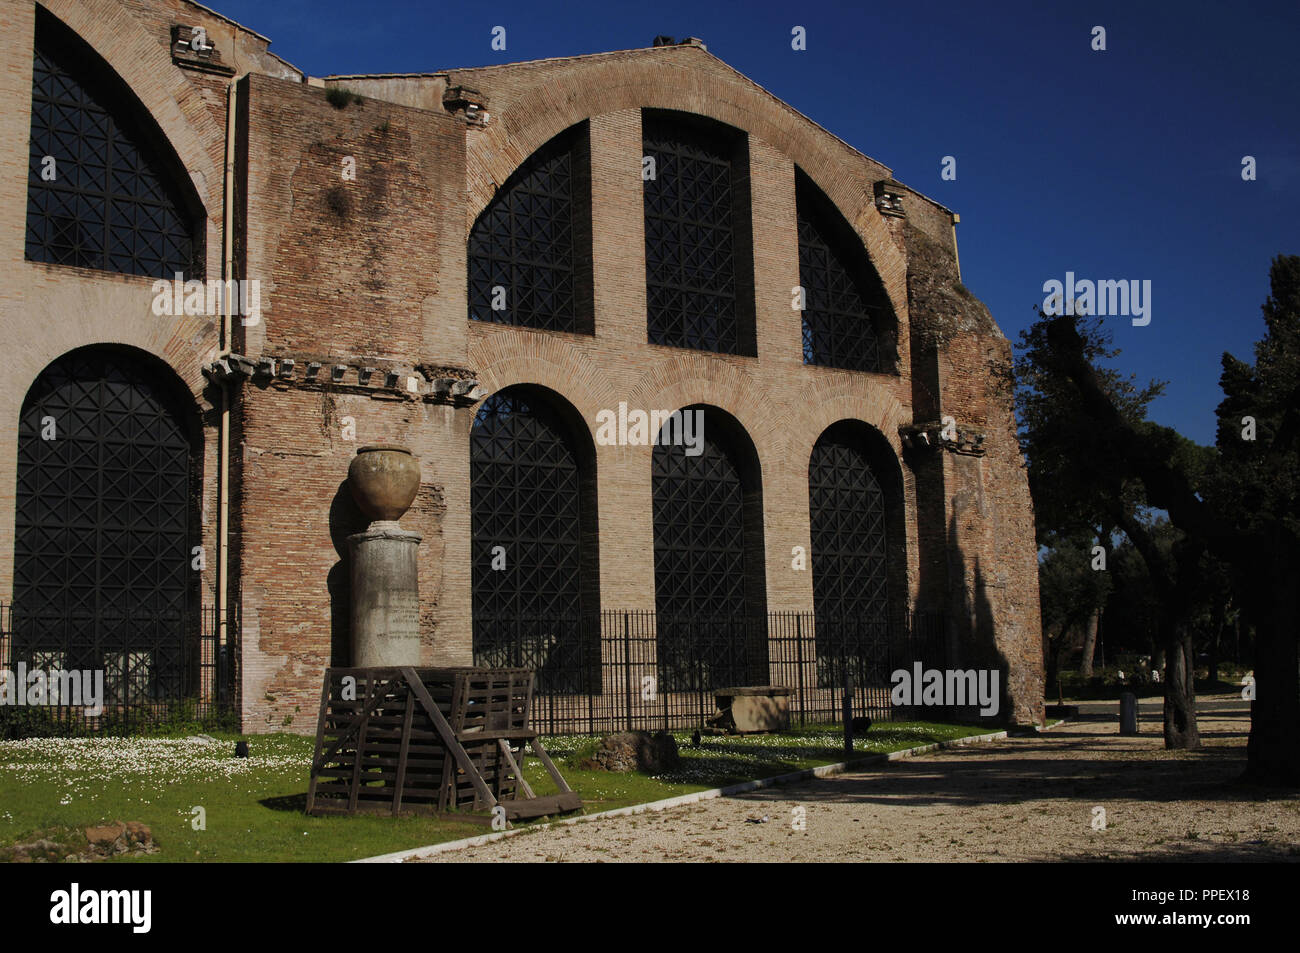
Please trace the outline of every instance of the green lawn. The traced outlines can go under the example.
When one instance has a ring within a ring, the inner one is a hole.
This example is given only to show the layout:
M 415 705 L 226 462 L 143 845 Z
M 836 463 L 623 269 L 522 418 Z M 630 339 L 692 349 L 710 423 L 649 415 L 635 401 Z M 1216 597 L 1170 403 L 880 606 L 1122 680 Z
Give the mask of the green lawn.
M 0 860 L 6 859 L 5 846 L 29 842 L 41 836 L 70 844 L 84 843 L 80 828 L 113 820 L 139 821 L 149 825 L 161 850 L 138 861 L 343 861 L 486 833 L 482 825 L 417 817 L 310 817 L 303 813 L 313 739 L 278 734 L 248 737 L 250 758 L 233 758 L 235 735 L 221 735 L 212 740 L 173 738 L 36 739 L 0 742 Z M 683 759 L 680 769 L 659 777 L 585 770 L 578 763 L 594 749 L 595 739 L 568 737 L 543 739 L 570 786 L 582 796 L 587 814 L 844 760 L 841 734 L 834 728 L 822 725 L 774 735 L 704 738 L 698 750 L 689 746 L 689 733 L 676 733 Z M 877 724 L 854 745 L 856 753 L 881 753 L 981 733 L 984 728 L 919 722 Z M 535 758 L 524 769 L 537 794 L 551 793 L 555 788 Z M 206 810 L 206 830 L 193 829 L 194 807 Z

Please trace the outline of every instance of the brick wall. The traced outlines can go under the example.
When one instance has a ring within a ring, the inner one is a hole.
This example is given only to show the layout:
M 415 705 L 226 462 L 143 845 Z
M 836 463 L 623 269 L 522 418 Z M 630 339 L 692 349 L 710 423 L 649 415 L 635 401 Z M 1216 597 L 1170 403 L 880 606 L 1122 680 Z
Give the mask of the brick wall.
M 835 421 L 854 418 L 876 428 L 901 462 L 904 538 L 892 541 L 893 571 L 915 605 L 951 609 L 954 641 L 1007 673 L 1012 718 L 1041 718 L 1041 665 L 1032 515 L 1003 376 L 1009 347 L 983 305 L 956 287 L 950 212 L 919 194 L 906 192 L 907 219 L 885 218 L 873 204 L 873 184 L 891 174 L 697 46 L 679 46 L 406 77 L 329 79 L 362 95 L 340 107 L 267 51 L 265 39 L 180 0 L 51 0 L 50 5 L 118 67 L 173 142 L 208 212 L 208 271 L 219 275 L 227 79 L 173 67 L 165 33 L 171 22 L 202 22 L 240 74 L 236 258 L 238 275 L 262 282 L 263 321 L 237 330 L 233 349 L 256 360 L 295 361 L 291 375 L 260 375 L 237 390 L 232 433 L 232 578 L 242 610 L 243 719 L 246 730 L 312 731 L 323 667 L 347 661 L 346 536 L 364 525 L 342 482 L 357 446 L 385 441 L 409 446 L 422 462 L 422 490 L 402 525 L 420 532 L 421 631 L 426 663 L 471 662 L 468 436 L 476 405 L 432 392 L 432 378 L 477 379 L 487 394 L 516 383 L 545 387 L 573 407 L 594 437 L 596 414 L 620 404 L 652 411 L 708 403 L 735 417 L 753 442 L 762 472 L 766 599 L 769 610 L 812 610 L 811 573 L 790 568 L 792 547 L 810 547 L 807 467 L 814 442 Z M 748 137 L 757 357 L 719 355 L 647 344 L 641 160 L 641 109 L 692 111 L 738 128 Z M 552 136 L 583 120 L 590 129 L 594 335 L 555 333 L 466 320 L 466 241 L 475 219 L 517 165 Z M 166 357 L 200 400 L 213 400 L 198 371 L 218 346 L 211 324 L 146 320 L 137 280 L 22 262 L 23 175 L 30 89 L 30 47 L 25 41 L 0 50 L 3 141 L 13 153 L 0 193 L 0 323 L 20 331 L 34 304 L 61 329 L 50 341 L 18 337 L 24 372 L 0 391 L 11 417 L 39 368 L 77 343 L 125 339 Z M 856 373 L 802 364 L 799 313 L 790 307 L 798 273 L 794 178 L 797 165 L 835 202 L 864 244 L 897 316 L 899 365 L 893 373 Z M 633 609 L 654 607 L 650 447 L 596 447 L 601 604 Z M 904 450 L 899 428 L 946 414 L 986 436 L 983 456 Z M 448 85 L 472 86 L 488 97 L 488 124 L 470 124 L 440 106 Z M 12 530 L 13 446 L 0 466 L 0 543 Z M 0 0 L 6 36 L 30 35 L 31 3 Z M 211 429 L 206 454 L 205 519 L 212 520 L 216 460 Z M 0 573 L 11 572 L 12 542 L 0 548 Z M 355 180 L 342 176 L 345 159 L 355 160 Z M 70 324 L 50 308 L 84 314 Z

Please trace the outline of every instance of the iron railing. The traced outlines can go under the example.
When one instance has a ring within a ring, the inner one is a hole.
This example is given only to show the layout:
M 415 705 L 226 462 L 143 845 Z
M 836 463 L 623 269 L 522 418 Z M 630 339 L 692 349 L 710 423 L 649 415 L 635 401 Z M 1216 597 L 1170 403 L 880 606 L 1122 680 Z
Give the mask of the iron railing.
M 532 724 L 546 734 L 596 734 L 621 730 L 671 730 L 699 727 L 715 713 L 715 691 L 748 684 L 791 688 L 791 719 L 797 726 L 840 721 L 845 674 L 853 678 L 853 714 L 879 721 L 919 715 L 915 709 L 891 704 L 891 674 L 899 669 L 950 667 L 944 616 L 918 612 L 906 627 L 875 620 L 817 618 L 813 613 L 779 612 L 745 618 L 666 618 L 651 611 L 606 610 L 589 623 L 573 617 L 492 621 L 492 649 L 476 651 L 475 665 L 530 664 L 538 673 Z M 927 707 L 924 717 L 937 718 L 942 712 Z
M 14 729 L 0 723 L 0 734 L 67 733 L 110 734 L 131 733 L 168 724 L 230 727 L 236 710 L 239 630 L 237 613 L 232 605 L 224 635 L 215 606 L 204 606 L 196 617 L 185 618 L 173 613 L 127 612 L 111 630 L 122 635 L 120 645 L 101 638 L 92 644 L 76 636 L 74 621 L 60 618 L 54 626 L 49 611 L 0 602 L 0 671 L 7 672 L 10 689 L 0 707 L 0 721 L 14 722 Z M 43 702 L 35 686 L 43 680 L 46 686 Z M 90 703 L 97 697 L 102 710 L 96 713 Z

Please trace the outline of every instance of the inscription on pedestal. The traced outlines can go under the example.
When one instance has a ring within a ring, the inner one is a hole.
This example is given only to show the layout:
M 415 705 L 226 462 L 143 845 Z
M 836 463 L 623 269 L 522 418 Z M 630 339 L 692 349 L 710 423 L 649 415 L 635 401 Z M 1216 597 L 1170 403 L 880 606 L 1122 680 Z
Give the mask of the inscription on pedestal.
M 421 535 L 386 527 L 381 530 L 371 530 L 349 538 L 352 548 L 352 600 L 353 664 L 362 667 L 420 665 L 418 576 L 416 554 Z

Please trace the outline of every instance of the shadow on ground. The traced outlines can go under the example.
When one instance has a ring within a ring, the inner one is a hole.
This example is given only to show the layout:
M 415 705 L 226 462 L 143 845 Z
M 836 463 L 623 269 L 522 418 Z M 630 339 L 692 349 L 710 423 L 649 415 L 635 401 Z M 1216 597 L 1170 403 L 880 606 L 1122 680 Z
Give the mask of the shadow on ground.
M 1230 803 L 1258 803 L 1293 800 L 1300 791 L 1256 787 L 1239 782 L 1246 765 L 1245 739 L 1250 726 L 1247 710 L 1215 712 L 1215 728 L 1202 732 L 1206 745 L 1190 751 L 1165 751 L 1157 725 L 1148 724 L 1136 738 L 1118 738 L 1111 729 L 1114 719 L 1107 715 L 1087 715 L 1035 738 L 1015 739 L 991 746 L 955 747 L 944 752 L 940 760 L 906 759 L 841 775 L 801 792 L 801 799 L 811 803 L 874 803 L 901 806 L 968 806 L 1062 799 L 1128 799 L 1161 802 L 1196 800 Z M 780 801 L 787 797 L 779 787 L 737 795 L 737 800 Z

